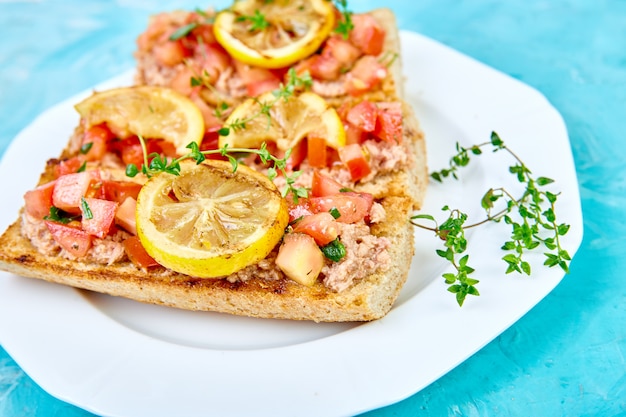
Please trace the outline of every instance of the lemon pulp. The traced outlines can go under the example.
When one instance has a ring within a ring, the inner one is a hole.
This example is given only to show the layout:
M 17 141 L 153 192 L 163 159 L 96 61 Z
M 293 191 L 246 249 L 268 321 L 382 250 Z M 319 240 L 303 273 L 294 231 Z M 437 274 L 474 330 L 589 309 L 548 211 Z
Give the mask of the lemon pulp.
M 279 68 L 288 66 L 310 55 L 317 50 L 330 33 L 335 23 L 334 9 L 330 0 L 277 0 L 269 2 L 264 0 L 244 0 L 235 2 L 231 8 L 218 13 L 215 21 L 214 30 L 217 41 L 235 58 L 247 64 L 268 68 Z
M 86 128 L 105 122 L 114 133 L 122 138 L 137 135 L 146 138 L 165 139 L 174 144 L 178 153 L 183 154 L 187 152 L 186 146 L 191 142 L 201 143 L 205 130 L 203 117 L 198 107 L 188 98 L 175 91 L 168 88 L 155 86 L 136 86 L 119 88 L 101 91 L 96 93 L 74 106 L 85 122 Z
M 286 99 L 276 99 L 273 93 L 268 92 L 255 99 L 248 99 L 235 108 L 225 123 L 226 126 L 235 124 L 239 121 L 245 121 L 245 127 L 231 128 L 228 134 L 219 138 L 219 146 L 254 148 L 259 148 L 263 142 L 275 142 L 279 150 L 285 151 L 293 147 L 306 137 L 313 135 L 324 139 L 325 143 L 332 148 L 337 149 L 345 145 L 345 131 L 342 123 L 335 109 L 331 107 L 323 98 L 313 92 L 305 92 Z M 260 113 L 261 106 L 273 103 L 269 111 L 269 117 Z
M 229 275 L 265 258 L 281 239 L 288 222 L 288 213 L 286 203 L 272 182 L 263 175 L 244 166 L 239 166 L 234 174 L 230 163 L 223 161 L 206 161 L 198 165 L 192 162 L 181 162 L 181 173 L 177 176 L 165 172 L 153 177 L 143 186 L 138 198 L 136 215 L 138 235 L 147 252 L 163 266 L 183 274 L 205 278 L 216 278 Z

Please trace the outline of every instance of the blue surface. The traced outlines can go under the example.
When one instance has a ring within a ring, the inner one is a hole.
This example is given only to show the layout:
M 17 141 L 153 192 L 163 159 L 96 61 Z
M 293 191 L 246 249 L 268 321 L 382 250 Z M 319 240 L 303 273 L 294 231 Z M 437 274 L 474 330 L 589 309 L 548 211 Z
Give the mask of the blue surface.
M 352 8 L 358 11 L 391 4 L 398 16 L 400 28 L 420 32 L 500 70 L 542 91 L 562 114 L 569 130 L 579 181 L 585 221 L 585 239 L 571 267 L 571 273 L 540 304 L 499 337 L 455 369 L 417 394 L 396 404 L 368 413 L 367 417 L 406 416 L 607 416 L 626 415 L 626 283 L 623 272 L 626 268 L 626 149 L 624 145 L 626 108 L 626 2 L 622 0 L 474 0 L 423 0 L 415 1 L 353 1 Z M 133 40 L 144 28 L 149 14 L 157 11 L 204 6 L 190 1 L 163 1 L 158 4 L 146 0 L 92 1 L 2 1 L 0 10 L 0 155 L 18 132 L 40 112 L 67 97 L 132 67 Z M 52 398 L 38 387 L 1 348 L 0 353 L 0 416 L 90 416 L 87 412 Z

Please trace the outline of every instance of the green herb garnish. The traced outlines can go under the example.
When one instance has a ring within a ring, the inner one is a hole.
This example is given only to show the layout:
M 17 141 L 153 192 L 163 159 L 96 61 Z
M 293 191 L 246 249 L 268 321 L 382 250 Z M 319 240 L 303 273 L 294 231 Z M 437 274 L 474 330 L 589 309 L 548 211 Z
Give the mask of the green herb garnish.
M 85 198 L 86 197 L 81 197 L 81 201 L 80 202 L 81 206 L 81 210 L 83 214 L 83 218 L 88 220 L 93 219 L 93 214 Z
M 90 151 L 93 146 L 93 142 L 87 142 L 82 145 L 79 152 L 84 155 L 85 154 L 86 154 Z
M 48 215 L 44 216 L 44 220 L 53 221 L 58 223 L 67 224 L 71 222 L 80 218 L 80 216 L 74 216 L 54 206 L 51 206 Z
M 347 0 L 335 0 L 336 7 L 340 11 L 342 18 L 337 24 L 337 27 L 333 30 L 337 33 L 342 35 L 344 39 L 348 38 L 350 33 L 354 28 L 352 20 L 352 12 L 348 10 Z
M 337 238 L 331 242 L 327 245 L 320 248 L 325 257 L 335 262 L 338 262 L 346 256 L 346 251 L 345 247 L 341 241 Z
M 264 15 L 257 9 L 254 13 L 254 15 L 243 15 L 236 17 L 235 22 L 249 22 L 251 23 L 248 29 L 251 32 L 264 30 L 269 27 L 269 23 Z
M 444 243 L 445 250 L 436 250 L 437 254 L 451 263 L 456 272 L 443 274 L 448 290 L 456 295 L 457 302 L 461 307 L 467 295 L 480 295 L 475 286 L 479 281 L 469 277 L 475 270 L 468 265 L 469 255 L 464 254 L 467 248 L 465 230 L 490 222 L 503 222 L 511 227 L 510 237 L 501 248 L 509 253 L 502 257 L 507 266 L 506 273 L 516 272 L 531 275 L 531 266 L 523 256 L 530 251 L 543 247 L 545 259 L 544 265 L 550 267 L 558 266 L 568 274 L 571 257 L 561 244 L 561 238 L 569 231 L 570 225 L 556 222 L 555 205 L 558 195 L 542 188 L 555 181 L 545 177 L 534 177 L 531 171 L 524 163 L 502 140 L 496 132 L 492 132 L 490 141 L 471 146 L 466 148 L 457 143 L 456 148 L 457 153 L 451 158 L 447 168 L 432 173 L 430 177 L 440 182 L 449 177 L 457 179 L 459 169 L 468 165 L 472 155 L 481 155 L 483 147 L 492 146 L 493 152 L 506 151 L 516 162 L 508 169 L 525 188 L 521 197 L 516 198 L 504 188 L 489 189 L 481 199 L 481 206 L 486 212 L 487 218 L 477 223 L 466 225 L 467 215 L 459 210 L 446 207 L 442 209 L 448 213 L 448 218 L 439 225 L 433 216 L 424 213 L 411 217 L 411 223 L 418 227 L 433 231 Z M 495 204 L 502 199 L 505 207 L 494 213 Z M 427 220 L 435 223 L 434 227 L 425 226 L 417 220 Z
M 168 39 L 171 41 L 175 41 L 180 39 L 186 36 L 199 26 L 199 23 L 195 22 L 194 22 L 187 24 L 179 28 L 170 35 Z

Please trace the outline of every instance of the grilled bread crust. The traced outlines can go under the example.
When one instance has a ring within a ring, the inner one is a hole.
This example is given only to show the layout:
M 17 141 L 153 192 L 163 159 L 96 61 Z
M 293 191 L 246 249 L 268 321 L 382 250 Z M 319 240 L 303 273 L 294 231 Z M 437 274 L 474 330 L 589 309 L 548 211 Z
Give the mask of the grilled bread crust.
M 0 238 L 0 269 L 20 276 L 40 279 L 73 287 L 127 298 L 142 302 L 163 305 L 190 310 L 214 311 L 252 317 L 318 321 L 323 322 L 368 321 L 380 318 L 389 312 L 407 278 L 414 251 L 413 227 L 408 220 L 413 211 L 421 206 L 426 190 L 427 177 L 426 150 L 424 136 L 410 106 L 403 102 L 404 130 L 403 145 L 409 157 L 409 169 L 380 175 L 372 181 L 356 186 L 357 190 L 371 193 L 386 210 L 385 221 L 370 226 L 374 235 L 387 238 L 391 242 L 388 251 L 390 259 L 388 268 L 356 281 L 352 286 L 342 292 L 334 292 L 319 282 L 310 288 L 285 278 L 273 281 L 255 278 L 245 281 L 230 282 L 226 279 L 201 279 L 180 274 L 164 268 L 145 270 L 138 268 L 129 261 L 107 265 L 67 260 L 58 256 L 42 255 L 21 232 L 21 218 L 17 219 Z M 402 101 L 401 63 L 399 55 L 392 64 L 390 73 L 381 90 L 373 93 L 377 97 L 364 97 L 376 101 Z M 399 39 L 393 15 L 387 8 L 372 12 L 387 31 L 386 50 L 399 54 Z M 51 171 L 49 166 L 41 178 L 41 183 L 49 181 Z
M 390 252 L 391 262 L 388 270 L 367 277 L 346 290 L 338 293 L 329 290 L 320 283 L 308 288 L 285 278 L 275 281 L 256 279 L 232 283 L 224 279 L 201 279 L 180 274 L 161 268 L 147 272 L 138 269 L 130 262 L 118 263 L 108 266 L 92 263 L 78 262 L 39 253 L 20 232 L 21 224 L 19 220 L 12 224 L 0 239 L 0 268 L 17 275 L 40 279 L 74 287 L 128 298 L 147 303 L 158 304 L 190 310 L 215 311 L 253 317 L 322 321 L 367 321 L 382 317 L 389 311 L 407 277 L 409 261 L 413 254 L 413 232 L 407 225 L 407 216 L 411 206 L 411 200 L 400 197 L 389 197 L 382 202 L 387 211 L 387 221 L 375 227 L 374 234 L 388 237 L 391 242 Z

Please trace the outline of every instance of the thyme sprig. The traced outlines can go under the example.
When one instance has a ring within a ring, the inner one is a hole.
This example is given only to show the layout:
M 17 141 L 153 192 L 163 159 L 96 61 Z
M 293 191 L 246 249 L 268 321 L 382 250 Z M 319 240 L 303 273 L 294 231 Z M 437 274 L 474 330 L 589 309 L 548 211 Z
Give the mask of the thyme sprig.
M 201 150 L 196 142 L 192 142 L 185 147 L 191 151 L 177 158 L 168 158 L 157 153 L 147 154 L 145 139 L 139 135 L 139 139 L 143 152 L 144 162 L 140 170 L 135 164 L 127 164 L 126 169 L 126 176 L 134 177 L 141 172 L 148 177 L 164 172 L 174 175 L 180 175 L 180 163 L 185 160 L 192 160 L 199 164 L 203 162 L 208 155 L 220 155 L 227 158 L 231 164 L 234 173 L 238 170 L 240 160 L 234 155 L 247 154 L 256 154 L 263 164 L 271 164 L 267 171 L 268 178 L 273 181 L 280 173 L 284 176 L 286 184 L 280 194 L 284 197 L 291 193 L 295 200 L 308 197 L 308 189 L 295 186 L 296 180 L 300 175 L 301 171 L 291 172 L 287 170 L 287 163 L 292 150 L 287 151 L 282 159 L 271 154 L 264 142 L 259 149 L 245 148 L 235 148 L 225 145 L 219 149 Z
M 266 18 L 264 14 L 262 14 L 257 8 L 253 15 L 241 15 L 236 17 L 235 22 L 249 22 L 250 24 L 247 31 L 251 32 L 262 31 L 269 27 L 270 24 Z
M 309 72 L 305 71 L 301 76 L 297 74 L 293 67 L 288 70 L 286 83 L 281 83 L 278 89 L 272 91 L 273 99 L 264 103 L 257 98 L 253 98 L 259 106 L 259 110 L 248 117 L 241 119 L 236 118 L 223 126 L 218 132 L 222 136 L 226 136 L 232 131 L 238 131 L 246 128 L 246 124 L 257 118 L 262 116 L 266 117 L 268 121 L 268 126 L 271 122 L 271 110 L 276 103 L 281 100 L 288 101 L 297 91 L 310 88 L 312 85 L 312 79 Z
M 186 24 L 180 27 L 169 35 L 168 40 L 172 41 L 176 41 L 183 38 L 187 36 L 194 30 L 204 24 L 212 24 L 214 21 L 214 17 L 209 15 L 204 11 L 198 8 L 197 7 L 194 11 L 196 14 L 203 18 L 200 22 L 196 21 Z
M 496 132 L 492 132 L 490 141 L 466 147 L 456 144 L 456 154 L 451 157 L 447 168 L 431 173 L 433 179 L 440 182 L 447 178 L 458 179 L 458 170 L 468 165 L 473 155 L 482 155 L 484 147 L 491 146 L 494 152 L 506 151 L 516 161 L 508 169 L 525 188 L 521 196 L 516 198 L 504 188 L 491 188 L 481 198 L 481 207 L 486 211 L 486 219 L 473 224 L 466 224 L 467 215 L 459 210 L 446 206 L 442 209 L 448 212 L 448 218 L 439 225 L 433 216 L 428 214 L 419 214 L 411 217 L 411 223 L 418 227 L 432 231 L 444 241 L 445 250 L 437 250 L 437 254 L 451 263 L 456 272 L 443 274 L 448 290 L 456 295 L 457 302 L 461 307 L 467 295 L 480 295 L 475 286 L 479 281 L 469 277 L 475 270 L 468 265 L 469 255 L 463 255 L 467 249 L 465 230 L 490 222 L 502 222 L 511 227 L 510 237 L 501 248 L 508 253 L 501 258 L 507 264 L 506 273 L 516 272 L 528 275 L 532 273 L 530 264 L 524 256 L 529 252 L 543 247 L 545 259 L 544 265 L 548 267 L 558 266 L 568 273 L 571 257 L 562 245 L 561 239 L 569 230 L 570 226 L 565 223 L 557 223 L 555 208 L 558 195 L 543 188 L 555 181 L 546 177 L 535 177 L 527 166 L 502 140 Z M 418 220 L 434 221 L 435 227 L 426 226 Z M 504 207 L 496 211 L 496 203 L 502 199 Z
M 335 4 L 341 15 L 341 19 L 334 30 L 334 32 L 340 34 L 344 39 L 348 38 L 350 33 L 354 28 L 352 20 L 352 12 L 348 8 L 348 4 L 347 0 L 334 0 Z

